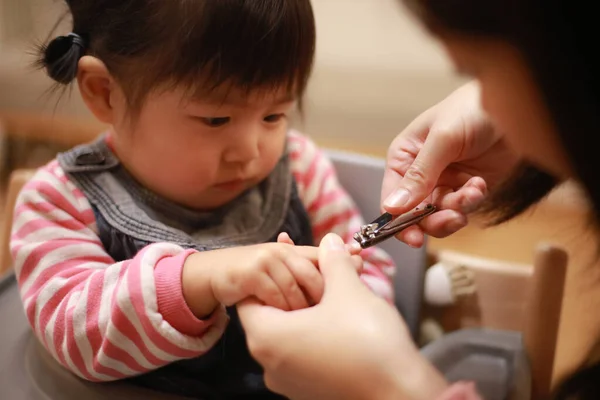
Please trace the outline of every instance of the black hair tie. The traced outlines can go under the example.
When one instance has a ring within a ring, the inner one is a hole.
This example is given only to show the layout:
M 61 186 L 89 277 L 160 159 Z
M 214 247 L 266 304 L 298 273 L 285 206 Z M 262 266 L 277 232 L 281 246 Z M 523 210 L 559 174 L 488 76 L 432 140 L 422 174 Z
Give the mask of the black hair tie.
M 77 75 L 77 68 L 79 59 L 85 55 L 87 48 L 86 40 L 78 34 L 71 33 L 66 36 L 59 36 L 52 40 L 48 45 L 45 50 L 43 62 L 49 76 L 56 81 L 62 84 L 68 84 L 74 80 Z
M 85 52 L 87 46 L 85 40 L 79 35 L 73 32 L 67 35 L 67 37 L 71 38 L 71 40 L 73 44 L 78 46 Z

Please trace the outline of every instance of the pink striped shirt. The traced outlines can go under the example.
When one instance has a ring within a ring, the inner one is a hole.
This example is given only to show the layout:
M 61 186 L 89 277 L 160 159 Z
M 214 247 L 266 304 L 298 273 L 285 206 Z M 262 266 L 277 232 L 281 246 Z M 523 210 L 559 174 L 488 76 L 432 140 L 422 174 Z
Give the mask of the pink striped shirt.
M 57 162 L 53 161 L 39 171 L 23 189 L 17 201 L 10 247 L 24 307 L 33 331 L 54 358 L 74 374 L 91 381 L 111 381 L 144 373 L 178 360 L 200 356 L 218 341 L 229 321 L 223 308 L 206 320 L 198 320 L 189 309 L 182 294 L 181 274 L 184 261 L 192 251 L 170 243 L 158 243 L 147 246 L 132 259 L 116 263 L 104 249 L 98 235 L 95 218 L 90 204 L 83 194 L 69 179 Z M 298 133 L 291 132 L 289 144 L 292 170 L 297 181 L 299 193 L 310 219 L 316 245 L 327 232 L 335 232 L 350 243 L 353 234 L 364 222 L 353 201 L 339 184 L 333 166 L 313 142 Z M 378 248 L 363 252 L 365 267 L 361 278 L 374 292 L 392 302 L 393 296 L 390 277 L 394 266 L 388 255 Z

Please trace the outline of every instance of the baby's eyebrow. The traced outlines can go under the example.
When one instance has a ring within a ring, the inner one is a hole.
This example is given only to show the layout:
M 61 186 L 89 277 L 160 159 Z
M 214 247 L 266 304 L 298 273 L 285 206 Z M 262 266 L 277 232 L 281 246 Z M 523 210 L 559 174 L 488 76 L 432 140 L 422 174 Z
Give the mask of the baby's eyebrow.
M 252 105 L 252 101 L 247 98 L 229 99 L 215 99 L 205 98 L 201 101 L 206 104 L 218 106 L 227 105 L 239 106 L 241 107 L 245 106 Z M 276 99 L 272 102 L 272 105 L 281 105 L 294 102 L 296 100 L 294 96 L 286 96 Z
M 218 106 L 230 105 L 243 107 L 244 106 L 252 105 L 251 96 L 240 96 L 235 94 L 227 93 L 212 92 L 206 93 L 197 93 L 190 99 L 194 102 L 202 103 L 207 105 Z M 295 93 L 288 92 L 273 100 L 271 104 L 275 106 L 294 102 L 298 99 Z
M 274 104 L 277 105 L 285 104 L 287 103 L 291 103 L 297 100 L 296 96 L 293 94 L 289 93 L 287 94 L 276 100 L 275 100 Z

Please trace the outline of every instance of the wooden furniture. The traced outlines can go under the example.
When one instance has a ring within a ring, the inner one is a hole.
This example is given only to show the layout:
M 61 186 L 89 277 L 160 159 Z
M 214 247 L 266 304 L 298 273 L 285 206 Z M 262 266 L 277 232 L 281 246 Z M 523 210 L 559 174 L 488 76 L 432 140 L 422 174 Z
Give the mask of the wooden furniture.
M 0 111 L 0 123 L 3 128 L 4 134 L 12 138 L 41 142 L 47 142 L 67 148 L 86 142 L 93 140 L 106 126 L 90 119 L 81 119 L 69 117 L 30 113 L 24 112 L 12 112 Z
M 54 115 L 36 114 L 24 112 L 6 111 L 0 111 L 0 188 L 5 189 L 11 172 L 15 169 L 24 168 L 36 168 L 53 159 L 57 152 L 63 151 L 79 144 L 91 141 L 107 127 L 89 119 L 81 119 Z
M 18 195 L 25 184 L 30 180 L 34 173 L 34 170 L 16 170 L 11 175 L 9 182 L 7 195 L 4 205 L 4 209 L 0 227 L 0 276 L 4 275 L 12 266 L 12 261 L 9 246 L 10 237 L 12 225 L 13 212 Z
M 566 252 L 557 246 L 541 245 L 536 250 L 533 265 L 520 264 L 469 255 L 458 252 L 441 250 L 433 255 L 433 261 L 448 267 L 463 267 L 472 272 L 476 289 L 474 294 L 459 298 L 455 304 L 439 309 L 438 318 L 447 332 L 465 328 L 481 327 L 522 332 L 525 346 L 531 367 L 532 381 L 532 399 L 541 399 L 548 395 L 551 388 L 559 328 L 568 258 Z

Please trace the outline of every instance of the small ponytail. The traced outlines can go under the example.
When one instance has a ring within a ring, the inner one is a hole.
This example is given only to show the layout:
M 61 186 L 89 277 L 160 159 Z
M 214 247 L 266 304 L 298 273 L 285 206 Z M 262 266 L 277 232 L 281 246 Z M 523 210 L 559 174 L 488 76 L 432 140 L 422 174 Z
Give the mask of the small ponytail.
M 79 59 L 86 54 L 87 48 L 86 41 L 79 35 L 75 33 L 70 33 L 69 35 L 56 37 L 47 45 L 43 46 L 40 50 L 40 59 L 38 63 L 40 67 L 44 68 L 49 76 L 58 83 L 66 85 L 70 83 L 76 78 Z

